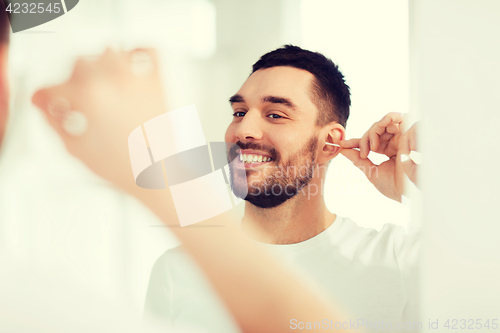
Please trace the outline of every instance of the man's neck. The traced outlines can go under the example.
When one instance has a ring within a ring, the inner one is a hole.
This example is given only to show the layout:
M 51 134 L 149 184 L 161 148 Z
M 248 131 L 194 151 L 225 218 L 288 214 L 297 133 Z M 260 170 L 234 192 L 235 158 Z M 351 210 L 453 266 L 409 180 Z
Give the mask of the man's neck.
M 242 229 L 249 237 L 261 242 L 275 244 L 292 244 L 302 242 L 315 236 L 327 229 L 334 221 L 336 216 L 327 210 L 322 194 L 312 195 L 314 184 L 310 184 L 308 189 L 306 189 L 284 203 L 274 208 L 260 208 L 246 201 L 245 212 L 242 222 Z

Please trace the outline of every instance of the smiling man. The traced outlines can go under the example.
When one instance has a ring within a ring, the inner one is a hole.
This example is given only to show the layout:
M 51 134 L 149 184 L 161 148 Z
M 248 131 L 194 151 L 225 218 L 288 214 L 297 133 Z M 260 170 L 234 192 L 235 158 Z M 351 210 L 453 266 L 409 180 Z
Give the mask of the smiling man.
M 415 291 L 413 266 L 418 243 L 413 239 L 409 240 L 403 229 L 392 225 L 386 225 L 380 232 L 362 227 L 329 211 L 324 203 L 323 190 L 328 163 L 341 152 L 358 167 L 373 166 L 367 157 L 369 150 L 386 154 L 390 159 L 380 165 L 378 171 L 372 175 L 368 167 L 366 174 L 381 193 L 392 199 L 400 200 L 402 171 L 398 153 L 401 120 L 399 115 L 390 114 L 372 127 L 363 138 L 344 141 L 346 123 L 349 115 L 350 92 L 338 67 L 323 55 L 288 45 L 263 55 L 254 65 L 252 73 L 236 94 L 230 98 L 233 120 L 226 131 L 225 140 L 237 146 L 229 152 L 231 158 L 239 157 L 244 167 L 236 165 L 231 168 L 231 185 L 235 194 L 245 200 L 245 212 L 240 226 L 247 235 L 282 261 L 301 271 L 306 279 L 320 288 L 333 303 L 341 306 L 355 325 L 348 328 L 371 330 L 397 328 L 399 324 L 417 318 L 412 297 Z M 194 322 L 212 332 L 238 332 L 238 329 L 200 271 L 179 246 L 168 251 L 158 260 L 153 269 L 146 301 L 146 312 L 156 314 L 174 323 L 180 320 Z M 290 329 L 298 322 L 308 322 L 307 318 L 290 318 Z M 322 329 L 335 329 L 326 317 Z M 341 144 L 345 150 L 329 144 Z
M 270 238 L 270 242 L 277 244 L 288 244 L 301 242 L 315 236 L 333 223 L 336 216 L 328 211 L 321 195 L 328 162 L 339 153 L 339 148 L 330 146 L 324 143 L 339 143 L 345 136 L 345 126 L 349 113 L 350 100 L 349 87 L 345 84 L 343 76 L 333 62 L 322 55 L 291 46 L 287 46 L 264 55 L 254 66 L 252 74 L 237 93 L 230 98 L 234 119 L 226 131 L 225 140 L 240 147 L 240 153 L 245 160 L 246 177 L 237 177 L 238 173 L 232 172 L 231 181 L 236 196 L 246 192 L 241 188 L 248 186 L 248 194 L 244 198 L 247 202 L 245 206 L 245 216 L 242 226 L 246 231 L 251 224 Z M 261 155 L 266 161 L 259 162 Z

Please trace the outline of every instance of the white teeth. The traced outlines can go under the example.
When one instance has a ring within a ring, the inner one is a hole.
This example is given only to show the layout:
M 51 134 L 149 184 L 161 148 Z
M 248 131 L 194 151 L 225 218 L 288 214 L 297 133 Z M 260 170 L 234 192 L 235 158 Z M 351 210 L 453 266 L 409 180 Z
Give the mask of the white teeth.
M 266 162 L 271 160 L 271 158 L 269 157 L 265 157 L 261 155 L 242 154 L 240 154 L 240 161 L 242 161 L 246 163 L 261 162 Z

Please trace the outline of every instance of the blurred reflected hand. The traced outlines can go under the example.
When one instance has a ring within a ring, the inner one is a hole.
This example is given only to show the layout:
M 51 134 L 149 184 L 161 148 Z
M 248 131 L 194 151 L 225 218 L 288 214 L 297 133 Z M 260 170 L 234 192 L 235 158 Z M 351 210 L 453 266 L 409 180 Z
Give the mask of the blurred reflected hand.
M 391 199 L 401 202 L 401 197 L 404 193 L 404 174 L 406 172 L 411 180 L 415 183 L 417 166 L 408 156 L 411 150 L 416 150 L 416 126 L 413 126 L 408 132 L 404 133 L 403 124 L 403 116 L 398 113 L 389 113 L 379 121 L 373 124 L 371 128 L 360 138 L 340 141 L 341 153 L 350 160 L 359 168 L 363 171 L 369 180 L 382 194 Z M 368 157 L 370 151 L 387 156 L 390 159 L 376 166 Z M 359 151 L 352 149 L 353 148 L 359 148 Z
M 80 159 L 95 173 L 127 191 L 135 186 L 128 153 L 128 137 L 132 130 L 151 118 L 166 112 L 166 106 L 163 96 L 155 50 L 141 49 L 126 53 L 119 53 L 108 49 L 95 60 L 79 59 L 69 80 L 60 85 L 42 89 L 36 92 L 32 99 L 33 103 L 42 110 L 48 121 L 61 137 L 70 153 Z

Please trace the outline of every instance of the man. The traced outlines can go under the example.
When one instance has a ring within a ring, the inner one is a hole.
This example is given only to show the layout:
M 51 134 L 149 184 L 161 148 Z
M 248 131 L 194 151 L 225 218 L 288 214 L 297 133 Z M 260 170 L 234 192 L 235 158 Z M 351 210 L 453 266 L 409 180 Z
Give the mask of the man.
M 109 49 L 95 60 L 79 59 L 71 76 L 65 83 L 38 91 L 33 97 L 33 101 L 43 112 L 49 123 L 60 136 L 68 151 L 84 163 L 99 176 L 141 201 L 164 222 L 169 224 L 177 220 L 174 204 L 169 191 L 143 189 L 136 185 L 129 158 L 128 139 L 131 132 L 147 120 L 166 113 L 166 102 L 161 94 L 162 89 L 155 52 L 151 50 L 136 50 L 119 54 Z M 242 234 L 234 224 L 234 217 L 230 211 L 199 223 L 197 227 L 215 224 L 225 226 L 221 228 L 174 228 L 170 230 L 182 241 L 185 250 L 195 259 L 217 293 L 226 304 L 238 326 L 245 332 L 289 332 L 288 319 L 293 316 L 318 321 L 326 317 L 338 322 L 343 318 L 341 312 L 314 290 L 307 286 L 291 272 Z M 79 121 L 86 119 L 83 126 L 68 126 L 68 121 L 75 112 L 79 114 Z M 209 332 L 217 332 L 216 328 L 200 326 L 195 322 L 186 321 L 190 328 L 189 332 L 194 332 L 192 327 L 205 329 Z M 137 72 L 134 60 L 138 55 L 147 66 L 145 71 Z M 182 322 L 181 318 L 175 322 L 177 329 Z
M 373 329 L 382 322 L 389 323 L 394 328 L 409 317 L 414 318 L 414 305 L 410 300 L 411 286 L 410 257 L 415 255 L 416 243 L 407 240 L 402 228 L 387 224 L 380 232 L 360 227 L 350 220 L 335 215 L 326 208 L 323 195 L 323 189 L 328 163 L 340 153 L 364 169 L 371 182 L 387 197 L 399 201 L 403 192 L 403 165 L 400 160 L 401 115 L 389 114 L 371 128 L 363 138 L 345 141 L 345 126 L 349 115 L 350 93 L 343 76 L 333 62 L 320 54 L 289 45 L 263 55 L 254 65 L 252 73 L 236 94 L 230 98 L 234 118 L 226 131 L 225 140 L 240 147 L 229 153 L 244 161 L 244 169 L 231 168 L 231 185 L 235 194 L 245 199 L 245 213 L 241 223 L 242 230 L 264 248 L 304 273 L 305 278 L 320 286 L 329 299 L 340 305 L 359 329 Z M 158 260 L 153 269 L 146 301 L 146 312 L 156 313 L 174 323 L 178 320 L 193 322 L 214 332 L 234 332 L 238 330 L 200 272 L 180 247 L 168 251 Z M 386 154 L 390 159 L 379 166 L 376 172 L 367 156 L 370 150 Z M 290 318 L 290 328 L 301 328 L 299 321 Z M 330 144 L 342 144 L 343 149 Z

